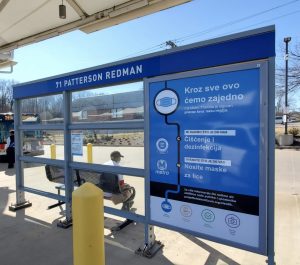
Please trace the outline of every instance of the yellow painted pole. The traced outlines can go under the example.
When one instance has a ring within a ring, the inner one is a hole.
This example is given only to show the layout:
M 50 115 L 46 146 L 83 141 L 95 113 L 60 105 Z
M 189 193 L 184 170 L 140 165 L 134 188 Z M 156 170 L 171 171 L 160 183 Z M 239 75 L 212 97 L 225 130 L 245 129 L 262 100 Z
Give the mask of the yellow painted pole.
M 56 159 L 56 145 L 55 144 L 51 144 L 50 148 L 51 154 L 51 159 Z
M 92 147 L 93 147 L 91 143 L 88 143 L 87 146 L 87 162 L 89 163 L 93 163 L 93 158 Z
M 103 191 L 94 185 L 94 184 L 86 182 L 72 193 L 72 206 L 73 228 L 73 259 L 74 265 L 105 265 L 104 235 L 104 218 L 103 195 Z

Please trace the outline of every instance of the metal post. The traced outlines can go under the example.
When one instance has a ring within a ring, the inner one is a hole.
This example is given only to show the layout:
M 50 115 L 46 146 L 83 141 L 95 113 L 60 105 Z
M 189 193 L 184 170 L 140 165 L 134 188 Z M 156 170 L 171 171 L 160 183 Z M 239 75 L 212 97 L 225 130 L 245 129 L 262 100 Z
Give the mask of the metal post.
M 287 37 L 283 39 L 286 45 L 285 60 L 285 114 L 284 112 L 285 118 L 285 134 L 288 134 L 288 116 L 287 118 L 288 112 L 288 44 L 291 40 L 291 37 Z
M 20 209 L 25 208 L 32 206 L 32 203 L 26 201 L 24 192 L 22 189 L 24 186 L 24 181 L 23 162 L 19 160 L 20 156 L 22 156 L 22 132 L 20 132 L 19 127 L 21 123 L 21 111 L 20 100 L 15 100 L 14 107 L 14 120 L 15 142 L 15 154 L 16 160 L 15 158 L 16 178 L 16 204 L 9 206 L 9 210 L 12 211 L 16 211 Z
M 146 86 L 144 81 L 144 105 L 145 109 L 144 134 L 144 153 L 145 173 L 146 171 L 145 178 L 145 214 L 146 220 L 144 229 L 145 235 L 144 244 L 138 248 L 135 252 L 136 254 L 150 258 L 154 256 L 164 245 L 159 241 L 157 241 L 155 235 L 154 230 L 154 226 L 150 225 L 150 180 L 149 149 L 150 144 L 149 141 L 149 119 L 146 117 L 149 117 L 149 97 L 148 90 L 149 88 L 147 83 Z
M 66 207 L 66 219 L 65 221 L 61 221 L 56 225 L 63 228 L 67 228 L 72 225 L 72 210 L 71 206 L 73 186 L 72 172 L 69 166 L 69 162 L 70 163 L 72 159 L 71 150 L 71 133 L 69 127 L 69 126 L 71 122 L 71 93 L 67 91 L 63 91 L 64 111 L 64 162 L 65 184 Z
M 268 75 L 268 92 L 267 96 L 268 100 L 268 115 L 269 119 L 268 124 L 268 146 L 267 155 L 268 153 L 267 162 L 267 175 L 268 173 L 267 184 L 268 193 L 267 202 L 267 252 L 268 256 L 267 263 L 269 265 L 275 265 L 275 203 L 275 143 L 275 130 L 274 125 L 275 113 L 274 109 L 275 107 L 274 103 L 275 97 L 275 82 L 274 78 L 275 74 L 275 59 L 271 58 L 269 62 Z

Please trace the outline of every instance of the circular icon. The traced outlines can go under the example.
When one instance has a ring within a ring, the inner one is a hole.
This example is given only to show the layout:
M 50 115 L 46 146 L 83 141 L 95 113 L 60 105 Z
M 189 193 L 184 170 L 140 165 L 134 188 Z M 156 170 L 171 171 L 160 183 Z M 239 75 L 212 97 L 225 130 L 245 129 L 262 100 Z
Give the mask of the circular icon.
M 157 168 L 160 170 L 166 170 L 167 168 L 167 162 L 164 160 L 158 160 L 157 163 Z
M 192 214 L 192 210 L 190 206 L 186 205 L 182 205 L 180 209 L 180 212 L 182 216 L 186 217 L 190 217 Z
M 168 149 L 168 145 L 169 147 L 168 141 L 164 138 L 159 138 L 156 142 L 156 146 L 158 150 L 161 153 L 165 153 Z
M 171 212 L 172 208 L 172 206 L 168 201 L 164 201 L 163 203 L 162 201 L 161 207 L 163 211 L 168 213 Z
M 207 222 L 213 222 L 215 220 L 215 216 L 213 212 L 211 210 L 205 209 L 201 212 L 202 219 Z
M 230 214 L 225 217 L 225 221 L 228 226 L 232 228 L 236 228 L 240 226 L 240 220 L 237 216 L 233 214 Z
M 177 94 L 176 95 L 175 91 L 168 89 L 166 89 L 161 91 L 155 96 L 154 103 L 155 108 L 160 114 L 167 115 L 173 113 L 177 108 L 179 102 Z

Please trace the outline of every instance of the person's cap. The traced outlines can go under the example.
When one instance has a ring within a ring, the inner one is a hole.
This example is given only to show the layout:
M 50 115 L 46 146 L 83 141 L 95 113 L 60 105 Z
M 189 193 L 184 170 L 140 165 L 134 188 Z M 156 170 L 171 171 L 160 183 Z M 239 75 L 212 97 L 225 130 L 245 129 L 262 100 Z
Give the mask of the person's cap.
M 14 133 L 14 130 L 11 130 L 8 132 L 13 133 Z
M 114 151 L 111 153 L 111 157 L 115 157 L 113 158 L 120 157 L 125 157 L 118 151 Z

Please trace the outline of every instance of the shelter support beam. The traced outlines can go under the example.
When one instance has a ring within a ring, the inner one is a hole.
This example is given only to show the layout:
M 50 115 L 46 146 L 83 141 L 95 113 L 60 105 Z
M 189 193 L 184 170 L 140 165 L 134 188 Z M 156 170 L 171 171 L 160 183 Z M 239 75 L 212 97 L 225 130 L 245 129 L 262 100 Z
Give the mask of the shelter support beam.
M 156 240 L 154 232 L 154 226 L 146 224 L 145 225 L 145 235 L 146 235 L 145 239 L 145 243 L 134 252 L 139 255 L 144 257 L 151 258 L 161 249 L 162 249 L 164 245 L 161 242 Z
M 275 172 L 275 167 L 274 169 L 275 161 L 275 132 L 274 128 L 275 112 L 273 108 L 268 108 L 268 135 L 269 139 L 268 144 L 268 155 L 269 153 L 268 160 L 269 160 L 268 165 L 268 174 L 269 176 L 267 185 L 268 191 L 268 199 L 267 201 L 268 205 L 267 209 L 269 218 L 268 223 L 268 239 L 267 246 L 268 258 L 265 262 L 269 265 L 276 265 L 275 258 L 275 178 L 274 180 Z M 269 78 L 268 82 L 270 87 L 275 87 L 275 82 L 273 77 L 275 76 L 275 60 L 276 59 L 272 58 L 269 63 L 268 74 Z M 268 104 L 272 105 L 275 99 L 275 94 L 274 89 L 268 89 Z
M 57 226 L 63 228 L 67 228 L 71 226 L 72 224 L 72 203 L 71 205 L 72 197 L 72 193 L 74 186 L 73 187 L 72 174 L 72 170 L 69 165 L 72 159 L 71 150 L 71 132 L 69 128 L 69 125 L 71 121 L 71 93 L 65 90 L 63 94 L 64 106 L 64 156 L 65 160 L 64 161 L 65 179 L 65 183 L 66 191 L 65 189 L 66 203 L 66 219 L 58 223 Z
M 16 174 L 16 203 L 9 206 L 9 210 L 14 212 L 18 210 L 32 206 L 32 203 L 31 203 L 25 199 L 25 194 L 23 190 L 24 184 L 23 162 L 18 159 L 22 154 L 22 138 L 23 136 L 19 129 L 19 127 L 21 123 L 21 113 L 20 100 L 16 100 L 14 104 L 14 113 L 15 113 L 14 117 L 15 145 L 15 154 L 16 158 L 17 158 L 15 162 Z

